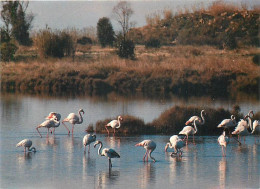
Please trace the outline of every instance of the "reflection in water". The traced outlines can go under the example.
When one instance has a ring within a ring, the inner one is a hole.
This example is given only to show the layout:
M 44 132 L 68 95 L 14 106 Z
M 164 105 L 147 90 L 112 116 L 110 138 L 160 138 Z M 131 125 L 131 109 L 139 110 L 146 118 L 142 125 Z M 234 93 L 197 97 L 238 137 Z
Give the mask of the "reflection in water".
M 222 157 L 221 161 L 219 161 L 219 187 L 222 189 L 224 189 L 226 184 L 226 178 L 227 166 L 227 162 L 225 157 Z
M 156 167 L 154 162 L 145 162 L 147 163 L 143 163 L 143 167 L 140 170 L 140 172 L 138 178 L 139 186 L 141 186 L 141 188 L 148 188 L 150 184 L 152 184 L 156 182 Z
M 110 168 L 108 172 L 100 171 L 98 175 L 98 188 L 106 188 L 106 186 L 111 186 L 115 185 L 118 180 L 119 180 L 120 172 L 121 171 L 116 170 L 114 171 L 111 169 Z
M 88 181 L 88 177 L 93 177 L 93 183 L 95 183 L 95 179 L 96 165 L 96 159 L 90 157 L 90 154 L 84 153 L 82 161 L 83 168 L 82 171 L 82 180 L 87 182 Z
M 112 137 L 106 137 L 106 141 L 109 146 L 109 148 L 114 148 L 112 149 L 116 148 L 120 148 L 121 140 L 119 137 L 114 136 Z

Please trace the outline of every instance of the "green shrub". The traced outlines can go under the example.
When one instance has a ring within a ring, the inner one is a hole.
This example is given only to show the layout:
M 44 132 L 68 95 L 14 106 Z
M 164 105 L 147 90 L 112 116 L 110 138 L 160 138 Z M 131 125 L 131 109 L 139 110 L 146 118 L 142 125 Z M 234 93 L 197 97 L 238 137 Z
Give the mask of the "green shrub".
M 88 37 L 83 37 L 77 40 L 78 45 L 79 44 L 84 45 L 88 44 L 92 44 L 92 39 Z
M 5 43 L 1 43 L 1 52 L 0 50 L 1 56 L 1 61 L 9 61 L 14 59 L 14 55 L 16 52 L 18 48 L 13 42 L 3 42 Z
M 145 47 L 148 48 L 160 48 L 161 44 L 159 39 L 152 38 L 150 39 L 149 40 L 145 42 Z
M 134 59 L 135 55 L 134 49 L 135 51 L 135 45 L 133 41 L 128 39 L 123 39 L 125 38 L 121 37 L 117 40 L 116 44 L 117 50 L 118 48 L 117 55 L 118 53 L 119 57 L 124 58 L 129 58 Z
M 252 59 L 253 63 L 259 66 L 260 66 L 260 54 L 255 54 Z

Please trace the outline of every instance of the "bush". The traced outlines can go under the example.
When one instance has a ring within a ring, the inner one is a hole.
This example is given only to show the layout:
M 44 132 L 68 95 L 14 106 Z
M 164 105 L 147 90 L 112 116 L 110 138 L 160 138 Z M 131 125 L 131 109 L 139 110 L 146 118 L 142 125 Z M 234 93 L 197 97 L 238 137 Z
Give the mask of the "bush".
M 257 55 L 254 55 L 252 59 L 253 63 L 259 66 L 260 66 L 260 54 L 255 54 Z
M 150 39 L 149 40 L 145 42 L 145 47 L 148 48 L 160 48 L 161 44 L 159 39 L 152 38 Z
M 118 57 L 125 58 L 129 58 L 134 59 L 135 55 L 134 51 L 135 49 L 135 45 L 133 41 L 128 39 L 120 38 L 117 41 L 116 46 L 118 50 L 117 53 L 120 56 Z
M 3 42 L 5 43 L 1 43 L 1 47 L 0 50 L 1 48 L 0 54 L 1 52 L 1 61 L 9 61 L 14 59 L 14 55 L 18 48 L 13 42 Z
M 69 56 L 73 54 L 74 50 L 72 38 L 70 35 L 65 32 L 57 32 L 55 33 L 50 30 L 43 30 L 38 33 L 35 39 L 35 43 L 38 49 L 40 55 L 44 57 L 53 56 L 51 57 L 56 57 L 60 58 L 65 56 Z
M 77 40 L 78 45 L 79 44 L 84 45 L 88 44 L 92 44 L 92 39 L 88 37 L 83 37 Z

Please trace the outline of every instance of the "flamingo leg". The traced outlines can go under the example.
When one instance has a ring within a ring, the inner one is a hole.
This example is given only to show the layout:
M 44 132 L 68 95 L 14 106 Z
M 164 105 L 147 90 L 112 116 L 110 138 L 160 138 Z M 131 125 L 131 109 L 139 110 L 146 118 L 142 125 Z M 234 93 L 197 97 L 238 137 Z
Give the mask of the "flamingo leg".
M 110 157 L 109 160 L 109 168 L 112 168 L 112 163 Z
M 148 154 L 147 152 L 146 161 L 148 162 Z M 150 151 L 146 151 L 148 152 Z
M 186 141 L 186 145 L 188 145 L 188 135 L 186 135 L 187 137 Z
M 234 136 L 233 138 L 239 143 L 240 146 L 241 144 L 241 142 L 239 140 L 239 135 L 237 140 Z
M 224 146 L 221 146 L 222 150 L 222 156 L 224 156 L 223 147 Z
M 40 127 L 36 127 L 36 129 L 42 139 L 42 135 L 40 133 L 38 129 Z
M 84 153 L 86 153 L 86 146 L 84 144 Z
M 55 132 L 55 128 L 53 128 L 53 135 Z
M 193 144 L 196 145 L 195 142 L 194 137 L 194 133 L 193 135 Z
M 46 137 L 48 137 L 49 132 L 49 128 L 47 128 L 47 133 Z
M 63 120 L 62 123 L 67 130 L 68 132 L 68 136 L 70 134 L 70 130 L 68 128 L 65 124 Z
M 148 152 L 147 149 L 143 158 L 143 161 L 145 161 L 145 158 Z
M 109 135 L 109 131 L 107 127 L 107 125 L 105 125 L 106 131 L 107 129 L 108 137 Z
M 72 126 L 72 135 L 73 133 L 74 127 L 74 123 Z
M 114 134 L 112 135 L 115 135 L 115 127 L 114 130 Z

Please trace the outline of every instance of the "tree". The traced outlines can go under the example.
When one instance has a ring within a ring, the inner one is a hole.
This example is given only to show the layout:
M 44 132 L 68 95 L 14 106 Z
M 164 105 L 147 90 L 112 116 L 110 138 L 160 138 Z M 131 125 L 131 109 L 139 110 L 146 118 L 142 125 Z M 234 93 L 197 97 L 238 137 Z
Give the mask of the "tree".
M 7 33 L 8 33 L 14 37 L 21 45 L 28 45 L 32 42 L 31 41 L 29 37 L 29 31 L 31 27 L 31 24 L 33 20 L 34 16 L 31 14 L 26 14 L 26 11 L 29 4 L 29 1 L 3 1 L 2 4 L 1 17 L 4 23 L 4 27 Z
M 108 45 L 112 46 L 115 38 L 114 37 L 114 31 L 111 23 L 109 19 L 110 18 L 104 17 L 102 18 L 100 18 L 97 24 L 97 35 L 100 43 L 102 47 L 104 47 Z
M 130 22 L 130 17 L 132 16 L 133 12 L 132 7 L 131 9 L 130 3 L 129 3 L 125 1 L 120 1 L 113 9 L 113 15 L 115 19 L 119 24 L 122 29 L 122 34 L 125 40 L 128 32 L 133 24 L 133 22 Z

